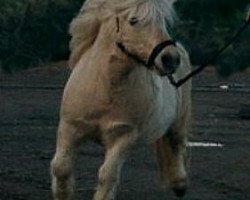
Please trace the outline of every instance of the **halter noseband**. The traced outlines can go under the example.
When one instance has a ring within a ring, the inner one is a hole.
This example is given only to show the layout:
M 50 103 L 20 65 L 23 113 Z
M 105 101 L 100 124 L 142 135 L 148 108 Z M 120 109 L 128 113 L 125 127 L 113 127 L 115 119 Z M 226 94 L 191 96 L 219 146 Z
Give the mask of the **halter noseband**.
M 117 44 L 118 48 L 125 54 L 129 57 L 133 59 L 135 61 L 139 63 L 144 65 L 147 69 L 152 69 L 155 63 L 155 60 L 156 58 L 163 50 L 165 48 L 168 46 L 176 46 L 176 42 L 173 40 L 168 40 L 164 41 L 155 46 L 151 53 L 147 61 L 144 60 L 137 55 L 130 52 L 129 51 L 125 46 L 123 43 L 119 42 Z

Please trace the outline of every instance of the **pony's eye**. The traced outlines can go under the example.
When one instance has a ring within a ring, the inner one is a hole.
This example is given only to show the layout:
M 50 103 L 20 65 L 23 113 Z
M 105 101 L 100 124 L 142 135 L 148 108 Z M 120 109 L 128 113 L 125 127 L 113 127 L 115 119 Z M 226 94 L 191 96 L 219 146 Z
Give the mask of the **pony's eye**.
M 133 26 L 134 25 L 138 23 L 139 21 L 137 17 L 133 17 L 129 20 L 129 24 Z

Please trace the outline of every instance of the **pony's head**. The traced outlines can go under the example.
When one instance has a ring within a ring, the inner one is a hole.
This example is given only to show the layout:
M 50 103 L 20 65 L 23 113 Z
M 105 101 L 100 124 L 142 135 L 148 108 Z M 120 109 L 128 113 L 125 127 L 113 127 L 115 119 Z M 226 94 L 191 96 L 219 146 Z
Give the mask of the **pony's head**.
M 73 37 L 71 44 L 72 52 L 70 61 L 70 65 L 73 67 L 84 52 L 96 42 L 102 42 L 112 46 L 117 50 L 118 54 L 124 54 L 117 46 L 117 44 L 122 44 L 125 49 L 131 54 L 143 61 L 147 62 L 152 53 L 153 49 L 163 42 L 171 40 L 170 34 L 168 34 L 168 27 L 173 24 L 174 13 L 172 7 L 174 0 L 102 0 L 87 0 L 84 5 L 80 14 L 73 22 L 71 26 L 71 33 Z M 180 56 L 177 47 L 174 45 L 168 45 L 160 50 L 154 58 L 153 63 L 157 70 L 161 74 L 173 73 L 180 63 Z

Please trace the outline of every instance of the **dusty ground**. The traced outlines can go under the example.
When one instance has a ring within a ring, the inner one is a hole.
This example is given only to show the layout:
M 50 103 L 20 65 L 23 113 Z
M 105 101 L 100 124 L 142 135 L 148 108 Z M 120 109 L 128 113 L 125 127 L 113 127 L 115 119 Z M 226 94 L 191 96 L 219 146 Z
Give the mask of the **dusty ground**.
M 49 67 L 33 69 L 11 75 L 0 74 L 0 196 L 0 200 L 46 200 L 51 199 L 50 189 L 49 164 L 55 148 L 55 137 L 60 99 L 63 86 L 69 74 L 62 62 Z M 197 147 L 192 148 L 192 159 L 190 181 L 190 188 L 185 198 L 187 200 L 250 200 L 250 122 L 247 118 L 248 113 L 247 108 L 250 104 L 250 73 L 238 74 L 228 80 L 221 80 L 215 77 L 212 70 L 209 70 L 194 80 L 193 105 L 193 132 L 192 141 L 201 141 L 220 142 L 226 146 L 222 148 L 210 147 L 211 148 Z M 157 185 L 157 170 L 153 154 L 148 147 L 141 146 L 126 164 L 123 170 L 122 183 L 118 195 L 118 200 L 172 200 L 176 199 L 170 190 L 165 191 Z M 78 170 L 78 199 L 90 200 L 94 190 L 98 166 L 102 163 L 103 155 L 102 148 L 91 142 L 81 148 Z M 223 84 L 229 84 L 229 90 L 223 90 L 218 87 Z

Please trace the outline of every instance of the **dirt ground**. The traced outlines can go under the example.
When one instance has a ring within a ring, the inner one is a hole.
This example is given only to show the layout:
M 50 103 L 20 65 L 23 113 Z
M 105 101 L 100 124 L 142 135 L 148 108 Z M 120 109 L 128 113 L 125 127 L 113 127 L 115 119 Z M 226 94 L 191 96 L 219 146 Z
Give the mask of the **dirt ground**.
M 58 113 L 63 86 L 69 74 L 64 62 L 54 64 L 48 67 L 30 69 L 22 72 L 11 75 L 0 73 L 0 200 L 46 200 L 51 199 L 49 168 L 49 164 L 55 149 L 56 128 L 58 121 Z M 226 80 L 216 77 L 213 70 L 209 69 L 199 77 L 195 78 L 193 86 L 193 108 L 192 141 L 215 142 L 223 143 L 224 147 L 191 147 L 192 155 L 190 174 L 190 185 L 185 200 L 250 200 L 250 122 L 248 118 L 250 103 L 250 72 L 240 73 Z M 160 187 L 157 181 L 157 168 L 153 152 L 146 146 L 140 146 L 135 153 L 126 163 L 123 169 L 122 181 L 118 194 L 118 200 L 172 200 L 177 199 L 171 190 L 165 190 Z M 81 148 L 77 171 L 77 199 L 90 200 L 95 188 L 97 171 L 103 159 L 103 148 L 90 142 Z M 227 85 L 228 89 L 221 88 L 222 85 Z

